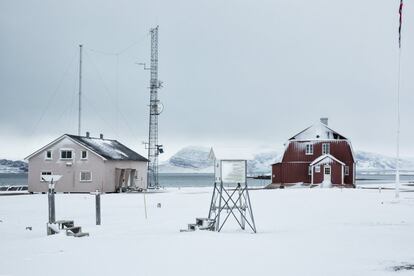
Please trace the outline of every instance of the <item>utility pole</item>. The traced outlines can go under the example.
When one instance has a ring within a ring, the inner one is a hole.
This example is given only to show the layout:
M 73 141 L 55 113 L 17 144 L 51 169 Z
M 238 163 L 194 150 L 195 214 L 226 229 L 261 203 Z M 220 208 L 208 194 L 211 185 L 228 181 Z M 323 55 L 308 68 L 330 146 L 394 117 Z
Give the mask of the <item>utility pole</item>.
M 78 134 L 80 137 L 81 133 L 81 120 L 82 102 L 82 96 L 81 98 L 82 92 L 82 50 L 83 44 L 79 45 L 79 85 L 79 91 L 78 98 L 79 96 L 78 103 Z

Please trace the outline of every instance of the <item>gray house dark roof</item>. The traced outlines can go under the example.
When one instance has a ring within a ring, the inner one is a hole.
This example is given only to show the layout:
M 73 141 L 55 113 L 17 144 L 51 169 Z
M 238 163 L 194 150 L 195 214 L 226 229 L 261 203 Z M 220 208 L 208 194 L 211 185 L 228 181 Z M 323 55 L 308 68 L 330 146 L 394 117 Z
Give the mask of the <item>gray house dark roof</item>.
M 98 154 L 106 159 L 111 160 L 121 160 L 140 161 L 144 161 L 148 162 L 148 159 L 147 159 L 129 148 L 122 144 L 116 140 L 104 139 L 90 137 L 65 134 L 67 136 Z

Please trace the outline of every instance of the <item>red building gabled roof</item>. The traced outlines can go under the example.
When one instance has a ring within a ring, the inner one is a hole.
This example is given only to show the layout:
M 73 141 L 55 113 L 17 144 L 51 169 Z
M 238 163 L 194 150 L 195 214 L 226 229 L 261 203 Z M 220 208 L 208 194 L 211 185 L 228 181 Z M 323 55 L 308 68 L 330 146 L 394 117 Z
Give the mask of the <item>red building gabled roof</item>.
M 289 141 L 296 140 L 296 141 L 315 140 L 347 140 L 347 138 L 337 132 L 333 130 L 323 123 L 319 122 L 309 127 L 290 138 Z

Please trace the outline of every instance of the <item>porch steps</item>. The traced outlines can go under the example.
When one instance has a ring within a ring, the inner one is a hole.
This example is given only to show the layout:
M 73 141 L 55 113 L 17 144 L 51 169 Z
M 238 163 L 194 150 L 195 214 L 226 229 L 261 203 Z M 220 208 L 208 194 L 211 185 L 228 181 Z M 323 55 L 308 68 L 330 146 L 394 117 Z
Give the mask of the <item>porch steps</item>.
M 80 237 L 89 236 L 89 233 L 85 232 L 82 232 L 82 228 L 79 226 L 75 226 L 74 221 L 72 220 L 59 220 L 54 223 L 58 226 L 57 228 L 59 229 L 53 229 L 53 234 L 59 233 L 59 230 L 65 230 L 67 236 Z M 51 227 L 49 226 L 48 226 L 49 228 Z
M 59 220 L 55 222 L 57 223 L 55 224 L 58 224 L 60 230 L 61 229 L 72 227 L 74 226 L 74 221 L 72 220 Z
M 214 231 L 215 224 L 215 220 L 206 218 L 196 218 L 196 223 L 194 223 L 188 224 L 188 225 L 187 229 L 181 229 L 180 232 L 193 232 L 197 230 L 205 230 Z

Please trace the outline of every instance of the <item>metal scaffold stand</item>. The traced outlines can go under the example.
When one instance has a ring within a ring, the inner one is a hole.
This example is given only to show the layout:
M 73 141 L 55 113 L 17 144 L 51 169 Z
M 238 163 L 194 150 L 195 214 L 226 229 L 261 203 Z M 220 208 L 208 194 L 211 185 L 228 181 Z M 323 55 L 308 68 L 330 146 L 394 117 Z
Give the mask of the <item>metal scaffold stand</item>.
M 247 160 L 215 160 L 215 180 L 208 218 L 209 220 L 214 221 L 214 230 L 220 232 L 230 216 L 234 217 L 241 229 L 245 230 L 246 225 L 255 233 L 257 232 L 252 209 L 247 182 Z

